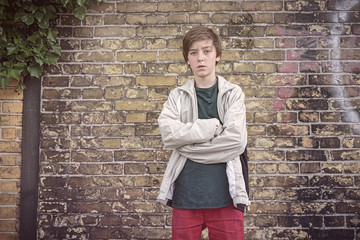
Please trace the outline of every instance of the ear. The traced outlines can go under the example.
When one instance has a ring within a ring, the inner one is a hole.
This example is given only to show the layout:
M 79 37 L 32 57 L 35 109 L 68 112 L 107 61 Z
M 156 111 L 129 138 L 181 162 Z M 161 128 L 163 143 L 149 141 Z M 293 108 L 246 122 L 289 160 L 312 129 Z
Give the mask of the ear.
M 218 63 L 220 61 L 221 57 L 222 56 L 217 56 L 216 59 L 216 63 Z

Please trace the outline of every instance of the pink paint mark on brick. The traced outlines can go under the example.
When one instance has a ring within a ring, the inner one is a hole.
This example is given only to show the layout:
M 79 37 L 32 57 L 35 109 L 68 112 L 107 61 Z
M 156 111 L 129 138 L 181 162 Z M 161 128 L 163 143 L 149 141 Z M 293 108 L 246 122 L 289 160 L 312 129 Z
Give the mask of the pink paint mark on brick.
M 300 72 L 320 72 L 320 67 L 319 63 L 315 62 L 304 62 L 300 64 Z
M 255 9 L 255 4 L 256 6 L 257 2 L 250 2 L 249 5 L 250 9 L 254 11 Z
M 354 78 L 350 76 L 346 75 L 348 76 L 344 76 L 343 80 L 343 84 L 346 85 L 357 85 L 357 84 Z
M 298 60 L 302 59 L 301 56 L 307 51 L 303 50 L 297 51 L 291 50 L 289 51 L 287 51 L 287 60 Z
M 354 25 L 353 28 L 353 33 L 356 35 L 360 35 L 360 25 Z
M 341 53 L 341 59 L 350 59 L 348 60 L 354 59 L 355 55 L 354 57 L 354 51 L 352 50 L 342 50 Z
M 354 46 L 355 48 L 355 42 L 356 44 L 357 37 L 352 37 L 350 39 L 349 37 L 349 42 L 353 48 Z
M 360 88 L 358 87 L 346 87 L 345 90 L 348 97 L 359 97 L 360 93 L 358 92 L 360 92 Z
M 290 98 L 294 91 L 294 88 L 290 87 L 280 87 L 282 88 L 278 88 L 277 93 L 277 97 L 282 99 L 286 99 Z
M 276 25 L 276 30 L 279 36 L 307 36 L 308 34 L 308 32 L 306 30 L 302 29 L 303 30 L 299 29 L 292 29 L 284 28 L 277 26 Z
M 276 26 L 276 30 L 279 36 L 281 36 L 285 35 L 286 29 L 282 28 L 278 26 Z
M 296 132 L 295 131 L 294 127 L 289 125 L 285 125 L 284 124 L 283 129 L 291 135 L 295 135 Z
M 295 40 L 293 39 L 281 39 L 279 43 L 279 47 L 287 48 L 291 48 L 295 47 Z
M 279 69 L 281 73 L 297 73 L 298 71 L 298 63 L 288 62 L 284 62 L 286 63 L 281 64 L 280 69 Z
M 294 88 L 292 87 L 285 87 L 285 85 L 291 85 L 291 86 L 295 84 L 294 77 L 292 76 L 282 76 L 281 79 L 278 84 L 280 87 L 277 88 L 276 94 L 275 98 L 281 98 L 279 99 L 274 100 L 273 105 L 273 109 L 274 111 L 278 111 L 285 108 L 286 101 L 291 97 L 294 92 Z M 289 121 L 290 115 L 291 114 L 287 114 L 285 118 L 284 117 L 284 121 Z
M 285 99 L 281 100 L 275 100 L 273 104 L 273 109 L 274 111 L 278 111 L 278 110 L 282 109 L 286 101 Z
M 360 63 L 358 62 L 347 62 L 349 63 L 345 64 L 343 71 L 344 69 L 344 72 L 355 73 L 360 73 Z

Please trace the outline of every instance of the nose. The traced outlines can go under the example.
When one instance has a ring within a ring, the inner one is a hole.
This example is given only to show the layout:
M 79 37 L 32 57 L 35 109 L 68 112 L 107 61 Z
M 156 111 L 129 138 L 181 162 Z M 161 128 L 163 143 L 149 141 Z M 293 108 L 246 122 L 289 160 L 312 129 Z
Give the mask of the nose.
M 200 62 L 204 61 L 204 54 L 200 52 L 198 55 L 198 61 Z

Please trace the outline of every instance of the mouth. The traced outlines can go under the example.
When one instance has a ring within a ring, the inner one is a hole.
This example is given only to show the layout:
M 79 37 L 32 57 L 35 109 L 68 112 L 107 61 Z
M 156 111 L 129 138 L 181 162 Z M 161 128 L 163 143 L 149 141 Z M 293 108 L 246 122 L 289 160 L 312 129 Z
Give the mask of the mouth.
M 200 65 L 196 68 L 200 69 L 205 68 L 205 65 Z

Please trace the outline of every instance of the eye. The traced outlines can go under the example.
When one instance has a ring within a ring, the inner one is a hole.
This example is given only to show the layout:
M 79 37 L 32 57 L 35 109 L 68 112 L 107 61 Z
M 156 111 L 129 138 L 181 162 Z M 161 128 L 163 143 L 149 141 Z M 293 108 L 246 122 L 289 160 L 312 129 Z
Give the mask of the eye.
M 190 55 L 196 55 L 196 52 L 190 52 Z

